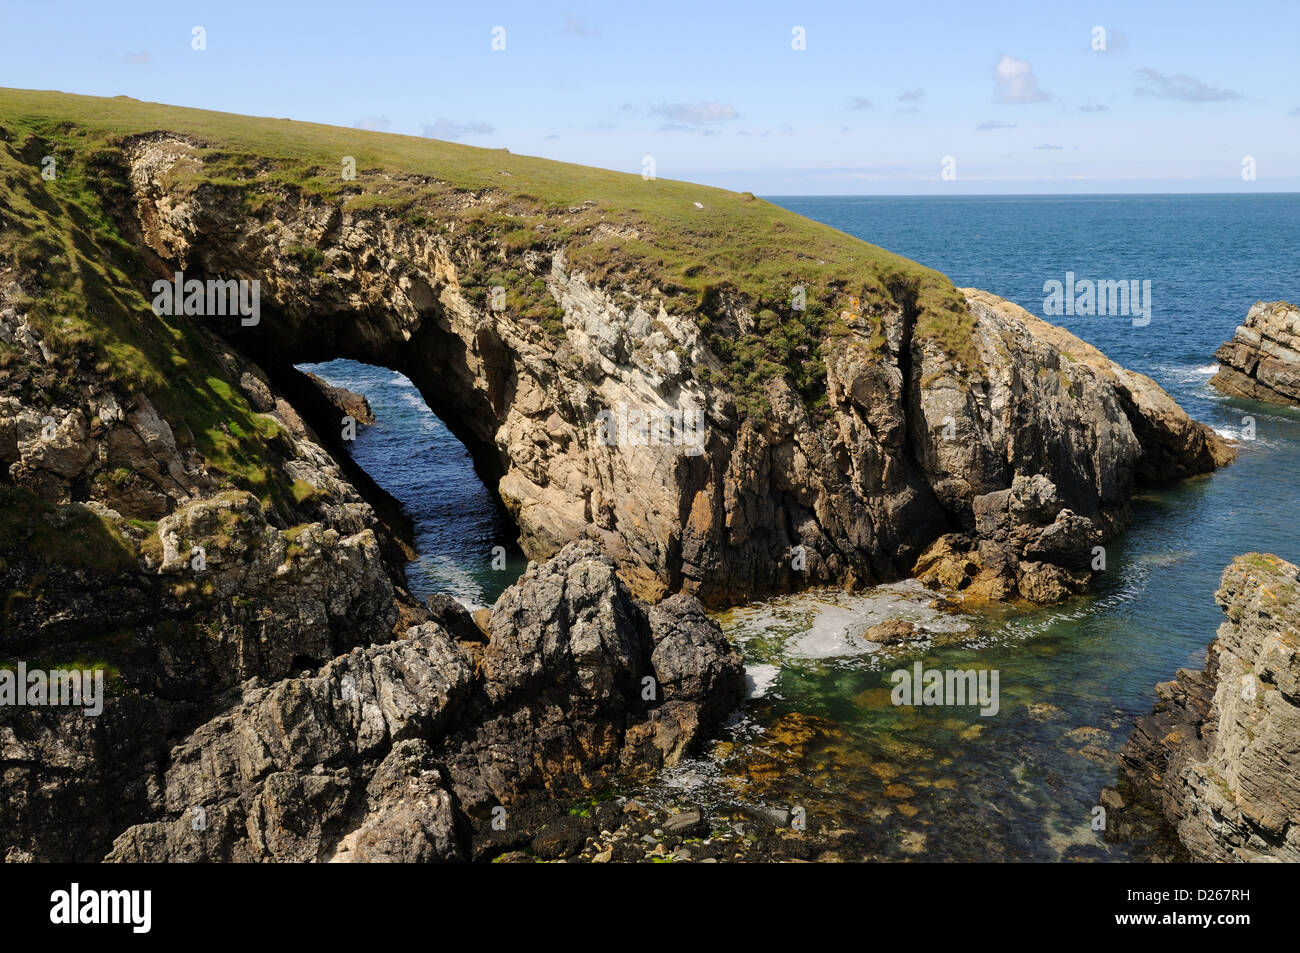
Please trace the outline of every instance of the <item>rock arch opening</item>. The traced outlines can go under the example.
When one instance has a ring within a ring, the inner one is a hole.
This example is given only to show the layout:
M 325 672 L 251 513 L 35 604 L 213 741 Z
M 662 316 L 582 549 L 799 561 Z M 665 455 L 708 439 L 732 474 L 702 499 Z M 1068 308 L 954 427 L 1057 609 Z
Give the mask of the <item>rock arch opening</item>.
M 418 600 L 436 592 L 448 594 L 473 607 L 490 606 L 507 586 L 516 580 L 527 564 L 517 541 L 518 529 L 477 459 L 428 404 L 409 377 L 388 367 L 341 358 L 330 361 L 296 365 L 295 370 L 365 397 L 374 415 L 373 423 L 359 422 L 353 440 L 344 440 L 339 426 L 335 428 L 338 446 L 382 491 L 398 503 L 406 520 L 406 542 L 412 547 L 406 569 L 408 588 Z

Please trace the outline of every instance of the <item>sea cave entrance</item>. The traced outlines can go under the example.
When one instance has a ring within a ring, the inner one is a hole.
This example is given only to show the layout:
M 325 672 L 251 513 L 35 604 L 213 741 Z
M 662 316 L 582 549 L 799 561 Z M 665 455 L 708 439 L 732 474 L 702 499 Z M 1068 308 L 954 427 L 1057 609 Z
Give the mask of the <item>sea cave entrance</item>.
M 366 397 L 375 417 L 374 425 L 356 427 L 356 439 L 344 444 L 354 461 L 376 484 L 399 502 L 411 525 L 411 539 L 417 556 L 405 568 L 410 593 L 421 601 L 432 592 L 446 593 L 473 608 L 491 606 L 503 590 L 519 578 L 528 562 L 518 545 L 518 529 L 496 494 L 476 469 L 470 451 L 433 412 L 410 379 L 393 369 L 348 359 L 336 359 L 325 362 L 297 364 L 296 369 Z

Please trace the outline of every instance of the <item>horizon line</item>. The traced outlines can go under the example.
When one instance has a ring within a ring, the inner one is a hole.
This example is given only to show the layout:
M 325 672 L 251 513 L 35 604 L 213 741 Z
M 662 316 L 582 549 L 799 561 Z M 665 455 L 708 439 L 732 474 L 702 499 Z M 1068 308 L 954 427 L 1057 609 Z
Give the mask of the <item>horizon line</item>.
M 1035 198 L 1125 197 L 1184 196 L 1209 197 L 1213 196 L 1236 197 L 1300 195 L 1300 190 L 1286 191 L 1254 192 L 1165 191 L 1161 192 L 1072 192 L 1058 193 L 1040 192 L 982 193 L 970 192 L 947 194 L 939 192 L 909 193 L 866 192 L 862 193 L 754 193 L 760 198 L 859 198 L 863 197 L 882 198 Z

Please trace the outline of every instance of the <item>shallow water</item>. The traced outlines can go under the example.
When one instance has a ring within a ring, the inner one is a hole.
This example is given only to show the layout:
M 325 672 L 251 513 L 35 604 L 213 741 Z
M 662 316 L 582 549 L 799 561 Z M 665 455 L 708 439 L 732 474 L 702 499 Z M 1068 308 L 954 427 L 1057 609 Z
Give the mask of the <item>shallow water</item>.
M 645 794 L 659 800 L 725 801 L 738 798 L 806 809 L 810 824 L 850 827 L 862 833 L 877 857 L 977 860 L 1128 859 L 1131 849 L 1104 844 L 1090 828 L 1098 791 L 1115 780 L 1114 756 L 1134 716 L 1151 710 L 1154 683 L 1169 679 L 1180 666 L 1199 666 L 1222 616 L 1212 599 L 1222 571 L 1235 555 L 1258 549 L 1299 561 L 1300 412 L 1227 400 L 1207 387 L 1217 349 L 1257 299 L 1300 301 L 1300 196 L 1096 196 L 1007 198 L 778 198 L 778 203 L 942 270 L 958 283 L 994 291 L 1041 315 L 1044 282 L 1073 270 L 1079 278 L 1152 280 L 1153 321 L 1143 328 L 1117 317 L 1052 317 L 1120 363 L 1154 377 L 1191 414 L 1233 438 L 1242 435 L 1244 416 L 1254 417 L 1257 439 L 1243 443 L 1239 462 L 1215 475 L 1148 492 L 1135 505 L 1136 521 L 1107 551 L 1108 567 L 1092 595 L 1052 609 L 950 616 L 927 609 L 929 599 L 907 583 L 856 594 L 807 593 L 739 608 L 719 616 L 723 627 L 742 646 L 754 696 L 707 754 L 675 768 Z M 359 435 L 353 455 L 383 486 L 404 502 L 416 525 L 420 558 L 407 569 L 413 592 L 446 591 L 474 605 L 489 604 L 523 567 L 517 555 L 502 572 L 490 569 L 490 548 L 510 539 L 488 492 L 475 477 L 465 450 L 428 411 L 409 382 L 390 371 L 340 361 L 312 368 L 329 381 L 368 394 L 380 422 Z M 894 706 L 890 673 L 919 661 L 927 668 L 998 671 L 999 711 L 985 718 L 970 706 Z M 893 617 L 910 618 L 926 632 L 927 640 L 906 651 L 882 653 L 860 635 L 871 624 Z

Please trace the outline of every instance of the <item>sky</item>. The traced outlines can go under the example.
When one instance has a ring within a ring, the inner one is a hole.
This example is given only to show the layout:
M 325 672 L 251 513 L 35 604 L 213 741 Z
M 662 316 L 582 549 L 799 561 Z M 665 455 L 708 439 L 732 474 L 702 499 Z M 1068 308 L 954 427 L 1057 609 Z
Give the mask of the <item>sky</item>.
M 631 172 L 653 157 L 656 175 L 762 194 L 971 194 L 1300 191 L 1300 3 L 1182 2 L 870 2 L 619 3 L 367 2 L 60 2 L 4 2 L 0 43 L 0 85 L 110 96 L 426 136 Z

